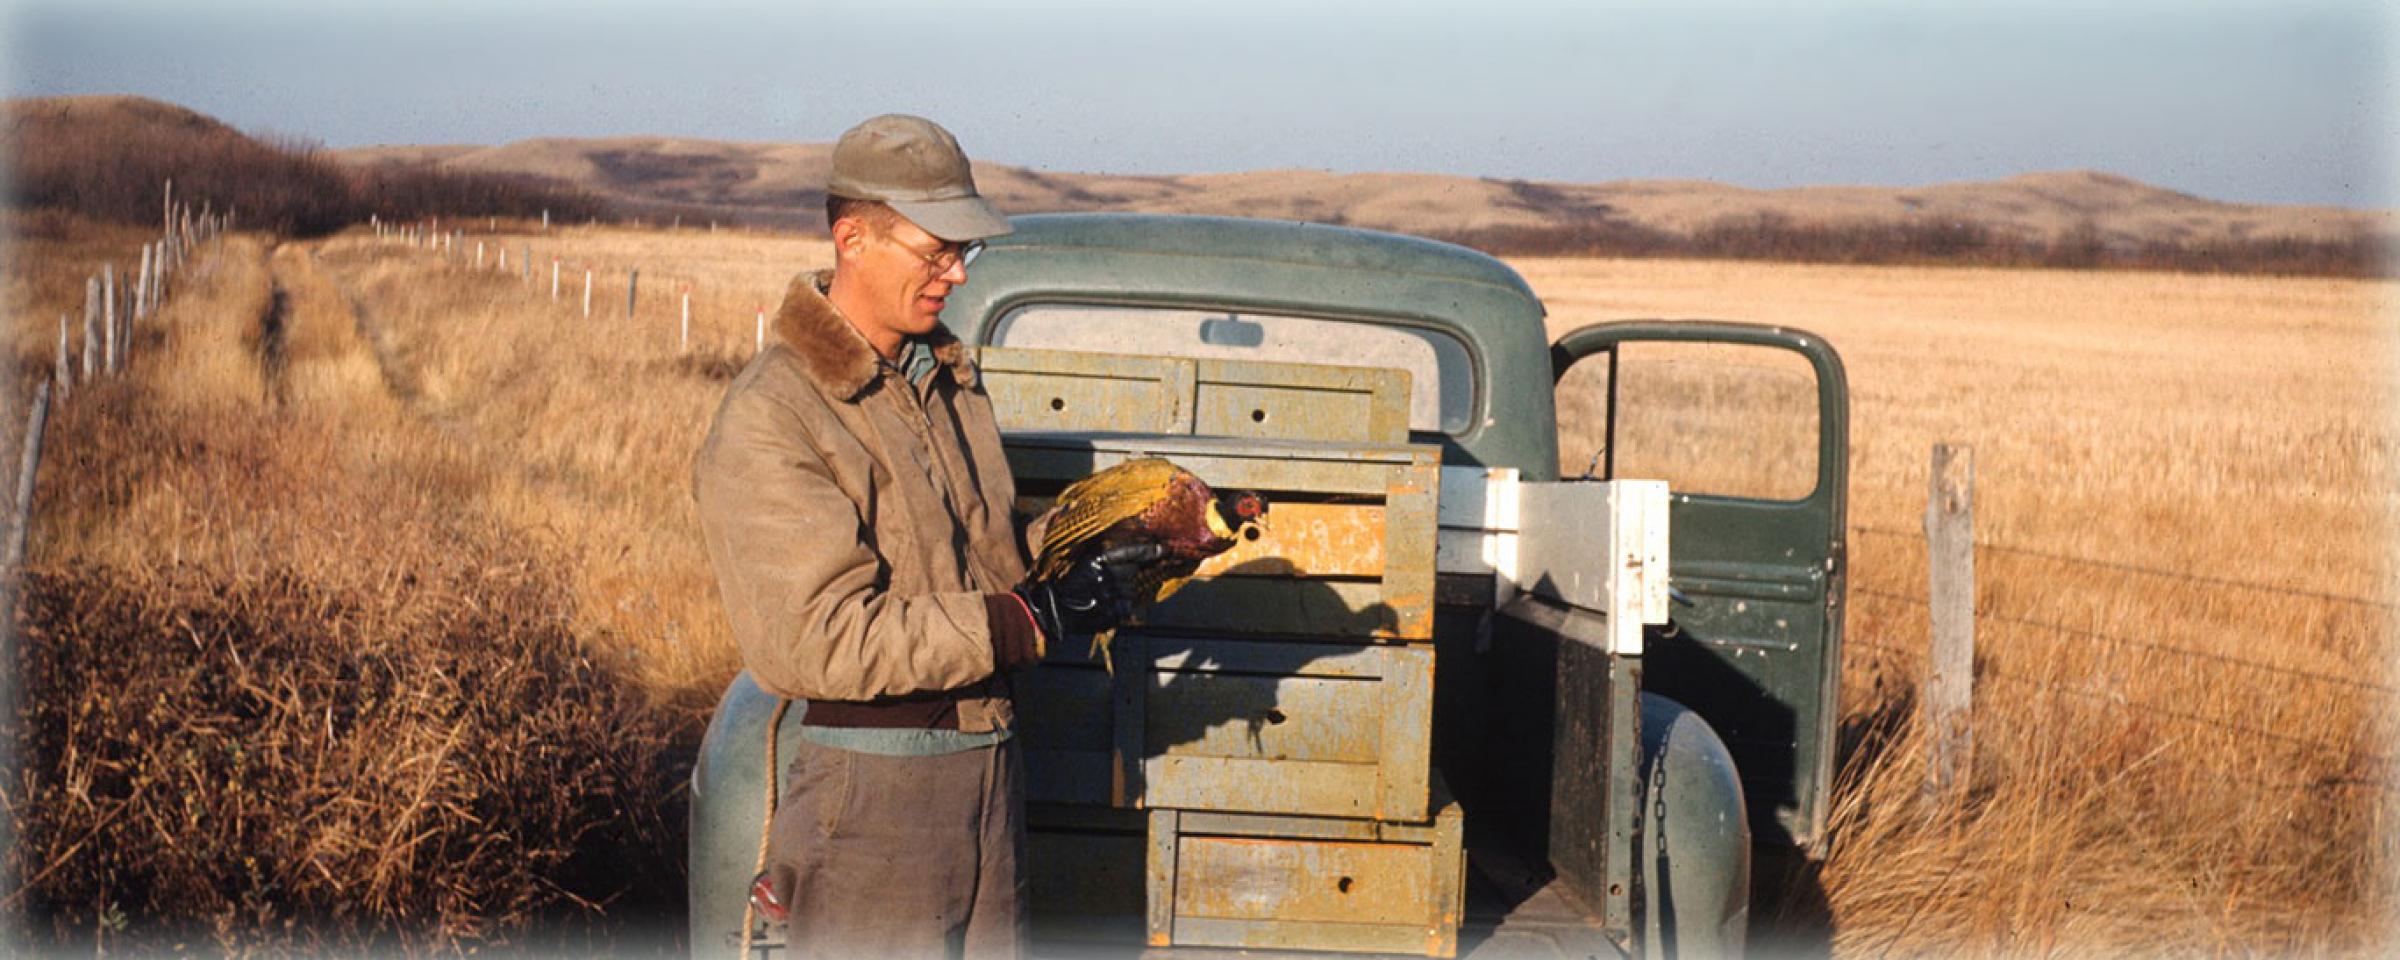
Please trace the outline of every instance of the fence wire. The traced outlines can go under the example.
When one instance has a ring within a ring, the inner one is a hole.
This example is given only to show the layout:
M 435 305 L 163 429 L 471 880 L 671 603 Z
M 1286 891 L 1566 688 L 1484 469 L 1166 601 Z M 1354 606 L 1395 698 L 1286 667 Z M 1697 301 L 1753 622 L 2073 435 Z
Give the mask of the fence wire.
M 2400 687 L 2363 680 L 2348 676 L 2298 669 L 2182 646 L 2109 634 L 2094 630 L 2034 619 L 1991 613 L 1977 613 L 1976 622 L 1994 622 L 2043 630 L 2108 644 L 2156 651 L 2315 682 L 2345 686 L 2366 691 L 2400 694 Z M 1925 597 L 1854 586 L 1852 593 L 1925 607 L 1931 605 Z
M 1975 672 L 1976 682 L 1992 680 L 2099 703 L 2118 711 L 2138 711 L 2140 715 L 2233 732 L 2286 743 L 2343 758 L 2375 764 L 2389 764 L 2400 759 L 2400 755 L 2363 753 L 2332 740 L 2297 736 L 2253 726 L 2224 718 L 2178 710 L 2130 699 L 2120 693 L 2072 686 L 1985 667 Z M 1930 664 L 1930 657 L 1926 652 L 1861 641 L 1846 641 L 1845 645 L 1894 655 Z
M 2231 578 L 2217 577 L 2109 560 L 2104 560 L 1980 541 L 1973 542 L 1976 550 L 2031 557 L 2175 580 L 2341 603 L 2389 611 L 2400 608 L 2400 604 L 2372 598 L 2269 584 Z M 1853 525 L 1850 529 L 1857 532 L 1908 539 L 1923 540 L 1923 532 L 1867 525 Z

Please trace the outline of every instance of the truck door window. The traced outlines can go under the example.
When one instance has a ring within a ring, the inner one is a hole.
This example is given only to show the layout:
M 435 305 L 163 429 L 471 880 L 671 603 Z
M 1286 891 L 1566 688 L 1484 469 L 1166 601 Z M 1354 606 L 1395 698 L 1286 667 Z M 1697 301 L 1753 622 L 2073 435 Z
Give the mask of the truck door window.
M 1130 305 L 1032 304 L 1010 310 L 998 320 L 989 341 L 999 346 L 1201 359 L 1225 359 L 1403 369 L 1411 375 L 1410 430 L 1463 433 L 1470 427 L 1474 394 L 1473 369 L 1467 349 L 1456 339 L 1432 330 L 1391 324 L 1283 315 Z
M 1585 356 L 1559 380 L 1556 395 L 1562 477 L 1665 479 L 1676 492 L 1784 500 L 1804 499 L 1813 491 L 1817 475 L 1818 399 L 1814 372 L 1805 357 L 1791 350 L 1746 344 L 1718 343 L 1632 342 L 1617 347 L 1612 374 L 1610 353 Z M 1608 456 L 1610 409 L 1613 397 L 1615 425 L 1613 458 Z

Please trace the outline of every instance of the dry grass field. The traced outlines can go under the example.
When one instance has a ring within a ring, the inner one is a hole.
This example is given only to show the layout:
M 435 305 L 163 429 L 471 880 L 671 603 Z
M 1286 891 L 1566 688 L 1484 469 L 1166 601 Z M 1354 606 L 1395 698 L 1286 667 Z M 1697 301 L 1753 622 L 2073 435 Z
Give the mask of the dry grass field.
M 1884 723 L 1923 674 L 1928 627 L 1921 519 L 1933 442 L 1972 444 L 1976 459 L 1978 754 L 1971 804 L 1954 816 L 1920 809 L 1921 746 L 1904 726 L 1878 751 L 1859 751 L 1845 769 L 1823 881 L 1834 912 L 1836 954 L 2166 954 L 2370 952 L 2390 911 L 2391 636 L 2395 470 L 2393 289 L 2391 284 L 2150 274 L 1539 259 L 1516 264 L 1550 306 L 1553 333 L 1615 317 L 1736 318 L 1812 329 L 1842 350 L 1852 390 L 1852 573 L 1844 722 Z
M 827 263 L 823 242 L 751 233 L 598 229 L 508 236 L 509 270 L 436 255 L 360 234 L 272 248 L 249 236 L 226 240 L 140 338 L 132 374 L 79 390 L 53 424 L 25 593 L 29 692 L 105 691 L 40 713 L 29 772 L 6 788 L 26 827 L 15 863 L 31 889 L 8 900 L 62 943 L 162 945 L 192 939 L 236 952 L 385 944 L 421 951 L 628 932 L 680 893 L 678 763 L 735 663 L 692 516 L 687 469 L 710 412 L 792 271 Z M 1852 390 L 1852 582 L 1843 717 L 1848 742 L 1828 858 L 1801 880 L 1822 888 L 1833 955 L 2372 954 L 2390 908 L 2389 719 L 2394 452 L 2391 283 L 2146 274 L 1530 259 L 1516 263 L 1550 306 L 1554 333 L 1603 318 L 1712 317 L 1792 324 L 1824 334 L 1846 357 Z M 1927 640 L 1921 514 L 1929 445 L 1939 440 L 1976 447 L 1979 629 L 1976 768 L 1962 809 L 1928 808 L 1910 707 Z M 12 316 L 49 317 L 80 304 L 82 271 L 139 238 L 21 244 L 5 295 Z M 48 321 L 11 330 L 20 373 L 46 371 L 55 330 Z M 1814 904 L 1761 904 L 1761 927 L 1787 931 L 1823 923 Z M 678 294 L 692 290 L 694 350 L 678 354 Z M 641 269 L 638 317 L 625 319 L 626 270 Z M 587 319 L 579 264 L 597 274 Z

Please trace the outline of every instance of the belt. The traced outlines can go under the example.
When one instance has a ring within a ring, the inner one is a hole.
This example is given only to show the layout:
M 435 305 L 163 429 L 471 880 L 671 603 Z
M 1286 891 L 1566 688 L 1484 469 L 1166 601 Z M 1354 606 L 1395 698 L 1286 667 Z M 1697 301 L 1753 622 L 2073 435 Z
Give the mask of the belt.
M 926 700 L 850 701 L 807 700 L 802 722 L 810 726 L 837 727 L 955 730 L 959 727 L 956 698 Z
M 983 698 L 991 695 L 993 685 L 987 680 L 953 690 L 868 701 L 847 701 L 808 699 L 802 722 L 809 726 L 908 729 L 959 730 L 958 703 L 969 697 Z

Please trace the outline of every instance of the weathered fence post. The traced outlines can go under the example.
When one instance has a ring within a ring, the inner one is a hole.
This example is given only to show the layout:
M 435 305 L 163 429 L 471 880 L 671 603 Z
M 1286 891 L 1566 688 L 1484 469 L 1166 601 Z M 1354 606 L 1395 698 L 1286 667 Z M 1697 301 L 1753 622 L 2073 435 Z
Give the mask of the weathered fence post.
M 681 330 L 679 340 L 679 352 L 688 352 L 689 346 L 690 314 L 690 293 L 687 285 L 681 294 Z
M 638 267 L 629 271 L 626 313 L 626 318 L 630 320 L 635 317 L 636 293 L 638 286 Z
M 526 244 L 521 247 L 522 253 L 521 260 L 522 264 L 523 282 L 529 285 L 532 280 L 533 260 L 530 249 L 530 244 Z
M 87 278 L 87 293 L 82 327 L 81 366 L 82 380 L 88 383 L 95 375 L 96 353 L 94 348 L 99 334 L 97 327 L 100 309 L 100 281 L 96 278 Z
M 67 314 L 61 313 L 59 319 L 59 329 L 54 364 L 54 380 L 57 385 L 57 397 L 62 403 L 66 400 L 71 388 L 71 382 L 73 378 L 69 354 L 69 322 Z
M 116 283 L 112 263 L 104 263 L 101 282 L 104 349 L 103 363 L 105 372 L 112 375 L 117 372 L 118 350 L 118 336 Z
M 592 291 L 594 273 L 593 268 L 586 266 L 582 292 L 582 317 L 590 318 L 591 313 Z
M 760 306 L 757 311 L 756 318 L 756 327 L 754 335 L 754 352 L 763 351 L 763 344 L 766 321 L 764 307 Z
M 550 290 L 550 298 L 555 302 L 560 298 L 560 259 L 553 256 Z
M 20 568 L 25 552 L 43 436 L 51 400 L 50 384 L 44 383 L 37 386 L 26 432 L 17 482 L 10 528 L 4 556 L 0 556 L 0 567 L 11 577 Z
M 1931 737 L 1926 796 L 1940 802 L 1953 797 L 1964 787 L 1971 767 L 1972 745 L 1971 716 L 1974 648 L 1973 457 L 1971 447 L 1935 444 L 1932 451 L 1929 490 L 1924 526 L 1928 547 L 1929 604 L 1932 632 L 1929 682 L 1925 702 Z
M 137 320 L 147 315 L 150 308 L 149 295 L 154 253 L 150 244 L 143 244 L 142 255 L 134 291 L 133 317 Z
M 155 251 L 149 278 L 149 289 L 148 294 L 149 312 L 156 313 L 162 308 L 166 293 L 165 280 L 169 267 L 169 243 L 162 239 L 151 244 Z
M 484 268 L 485 241 L 476 241 L 474 268 L 479 271 Z

